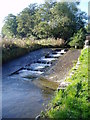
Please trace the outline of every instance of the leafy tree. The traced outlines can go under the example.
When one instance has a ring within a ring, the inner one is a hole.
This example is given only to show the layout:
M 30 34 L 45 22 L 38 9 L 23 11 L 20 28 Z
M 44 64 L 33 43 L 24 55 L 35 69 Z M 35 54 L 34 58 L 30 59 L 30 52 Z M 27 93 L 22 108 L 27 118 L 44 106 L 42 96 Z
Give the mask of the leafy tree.
M 85 23 L 86 15 L 85 13 L 79 10 L 77 6 L 78 6 L 79 2 L 65 2 L 65 0 L 60 0 L 63 2 L 56 2 L 56 0 L 45 0 L 45 3 L 38 6 L 37 4 L 31 4 L 22 11 L 21 13 L 16 16 L 12 15 L 12 14 L 8 16 L 2 29 L 2 31 L 3 35 L 21 37 L 21 38 L 26 37 L 30 37 L 32 36 L 37 39 L 48 38 L 48 37 L 61 38 L 65 39 L 67 42 L 71 36 L 72 37 L 74 33 L 77 33 L 77 31 L 84 27 Z
M 13 37 L 16 36 L 17 32 L 17 25 L 16 16 L 12 14 L 9 14 L 5 19 L 4 21 L 5 23 L 3 27 L 2 28 L 2 32 L 3 38 L 5 36 L 9 37 Z
M 55 0 L 45 0 L 45 3 L 39 6 L 38 10 L 35 15 L 36 15 L 35 26 L 33 31 L 35 36 L 37 36 L 37 38 L 46 38 L 50 36 L 50 31 L 49 27 L 50 29 L 49 23 L 50 19 L 52 19 L 51 9 L 55 6 L 56 2 Z
M 18 36 L 19 36 L 23 38 L 24 37 L 28 37 L 33 34 L 32 31 L 34 27 L 34 25 L 35 15 L 33 14 L 35 14 L 37 5 L 35 4 L 30 4 L 32 5 L 28 5 L 30 6 L 26 8 L 17 16 L 18 28 L 17 26 Z
M 81 48 L 83 47 L 85 39 L 85 35 L 86 31 L 81 28 L 77 33 L 76 32 L 72 38 L 71 36 L 71 39 L 69 43 L 70 46 L 72 47 L 77 46 Z
M 50 24 L 51 31 L 53 35 L 55 38 L 60 37 L 65 39 L 66 40 L 72 36 L 74 32 L 78 32 L 76 31 L 82 27 L 84 27 L 84 22 L 82 21 L 83 15 L 83 13 L 81 14 L 78 9 L 77 7 L 77 3 L 75 2 L 72 3 L 68 2 L 60 2 L 56 4 L 54 8 L 53 6 L 53 9 L 51 9 L 52 14 L 53 18 L 51 19 Z M 80 14 L 81 18 L 79 16 Z M 78 14 L 78 18 L 77 16 Z
M 49 26 L 47 22 L 45 21 L 46 22 L 43 21 L 41 22 L 37 25 L 35 26 L 34 30 L 35 36 L 39 39 L 44 38 L 48 38 L 49 36 Z

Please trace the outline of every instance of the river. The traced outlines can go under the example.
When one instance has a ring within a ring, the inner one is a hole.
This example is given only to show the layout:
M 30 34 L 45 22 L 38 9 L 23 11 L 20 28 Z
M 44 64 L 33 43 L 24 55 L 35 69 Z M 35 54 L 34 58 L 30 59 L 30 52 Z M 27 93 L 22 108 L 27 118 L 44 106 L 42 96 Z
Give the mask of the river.
M 35 84 L 30 80 L 28 80 L 17 75 L 18 76 L 8 76 L 12 73 L 24 66 L 28 64 L 30 64 L 36 61 L 40 58 L 47 53 L 51 51 L 50 47 L 49 49 L 42 49 L 35 51 L 31 52 L 28 54 L 22 57 L 16 59 L 3 65 L 2 68 L 2 114 L 3 118 L 35 118 L 40 112 L 40 111 L 45 109 L 45 105 L 48 104 L 48 103 L 52 97 L 54 93 L 54 91 L 50 90 L 45 90 L 43 87 L 41 88 Z

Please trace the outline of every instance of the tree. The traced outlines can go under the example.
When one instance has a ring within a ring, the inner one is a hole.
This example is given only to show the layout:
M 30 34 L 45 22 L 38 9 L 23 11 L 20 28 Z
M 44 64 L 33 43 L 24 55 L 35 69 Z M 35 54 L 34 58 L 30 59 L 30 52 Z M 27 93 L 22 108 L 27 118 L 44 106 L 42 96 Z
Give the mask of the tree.
M 60 0 L 63 2 L 56 2 L 56 0 L 45 0 L 45 3 L 38 6 L 36 5 L 38 4 L 31 4 L 27 7 L 19 14 L 16 16 L 8 16 L 8 20 L 7 18 L 6 20 L 2 30 L 3 35 L 9 35 L 14 36 L 14 35 L 21 38 L 27 37 L 31 37 L 31 36 L 37 39 L 47 38 L 48 37 L 61 38 L 67 41 L 72 37 L 74 33 L 75 33 L 82 28 L 84 28 L 86 20 L 86 13 L 78 9 L 78 6 L 79 2 L 65 2 L 65 0 Z
M 52 19 L 51 9 L 55 6 L 56 2 L 55 0 L 45 0 L 45 3 L 39 6 L 38 10 L 35 15 L 36 17 L 35 24 L 33 32 L 36 37 L 40 39 L 42 38 L 46 38 L 50 36 L 50 26 L 49 25 L 50 19 Z
M 73 35 L 73 37 L 71 37 L 71 39 L 69 43 L 70 46 L 72 47 L 76 46 L 80 48 L 82 48 L 84 44 L 85 38 L 86 38 L 85 35 L 86 32 L 84 28 L 83 30 L 82 27 L 78 32 Z
M 51 11 L 53 18 L 51 19 L 49 24 L 50 24 L 51 31 L 53 35 L 55 38 L 60 37 L 66 40 L 70 38 L 73 34 L 74 32 L 78 32 L 76 31 L 78 30 L 82 27 L 83 29 L 84 25 L 84 22 L 82 18 L 84 18 L 83 13 L 81 14 L 78 9 L 77 7 L 77 3 L 75 2 L 70 3 L 72 2 L 60 2 L 56 4 Z M 78 18 L 77 16 L 78 14 Z
M 35 4 L 30 4 L 32 5 L 29 5 L 29 7 L 25 8 L 17 17 L 18 28 L 17 26 L 18 36 L 20 36 L 21 38 L 25 37 L 28 37 L 34 33 L 32 31 L 34 27 L 35 14 L 37 5 Z
M 47 22 L 45 21 L 40 22 L 38 25 L 35 26 L 33 33 L 34 32 L 36 37 L 38 38 L 36 39 L 48 38 L 49 36 L 49 26 Z
M 2 28 L 2 32 L 3 36 L 12 37 L 16 36 L 17 32 L 17 25 L 16 16 L 12 14 L 9 14 L 5 19 L 4 21 L 5 23 L 3 27 Z

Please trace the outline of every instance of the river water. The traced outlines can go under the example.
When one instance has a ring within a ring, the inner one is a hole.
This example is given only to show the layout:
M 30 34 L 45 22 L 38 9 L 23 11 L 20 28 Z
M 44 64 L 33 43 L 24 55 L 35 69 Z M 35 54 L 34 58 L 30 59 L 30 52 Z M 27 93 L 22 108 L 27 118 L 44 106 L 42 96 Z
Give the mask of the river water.
M 48 104 L 49 101 L 52 97 L 54 93 L 54 91 L 50 90 L 46 90 L 42 87 L 41 89 L 37 84 L 35 84 L 30 80 L 28 80 L 17 75 L 18 76 L 8 76 L 12 73 L 24 66 L 28 64 L 30 64 L 36 61 L 47 53 L 51 51 L 51 49 L 42 49 L 35 51 L 31 52 L 28 54 L 22 57 L 16 59 L 3 65 L 2 68 L 2 114 L 3 118 L 35 118 L 40 112 L 40 111 L 45 109 L 45 105 Z

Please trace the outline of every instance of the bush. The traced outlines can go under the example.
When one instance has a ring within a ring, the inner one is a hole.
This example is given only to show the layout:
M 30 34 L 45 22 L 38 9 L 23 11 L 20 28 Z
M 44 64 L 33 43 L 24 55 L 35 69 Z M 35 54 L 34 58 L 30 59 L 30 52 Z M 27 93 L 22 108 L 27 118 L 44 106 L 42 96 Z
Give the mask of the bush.
M 81 29 L 76 33 L 75 33 L 73 37 L 71 37 L 69 44 L 72 48 L 73 47 L 78 46 L 76 47 L 82 48 L 84 44 L 85 38 L 85 30 Z

